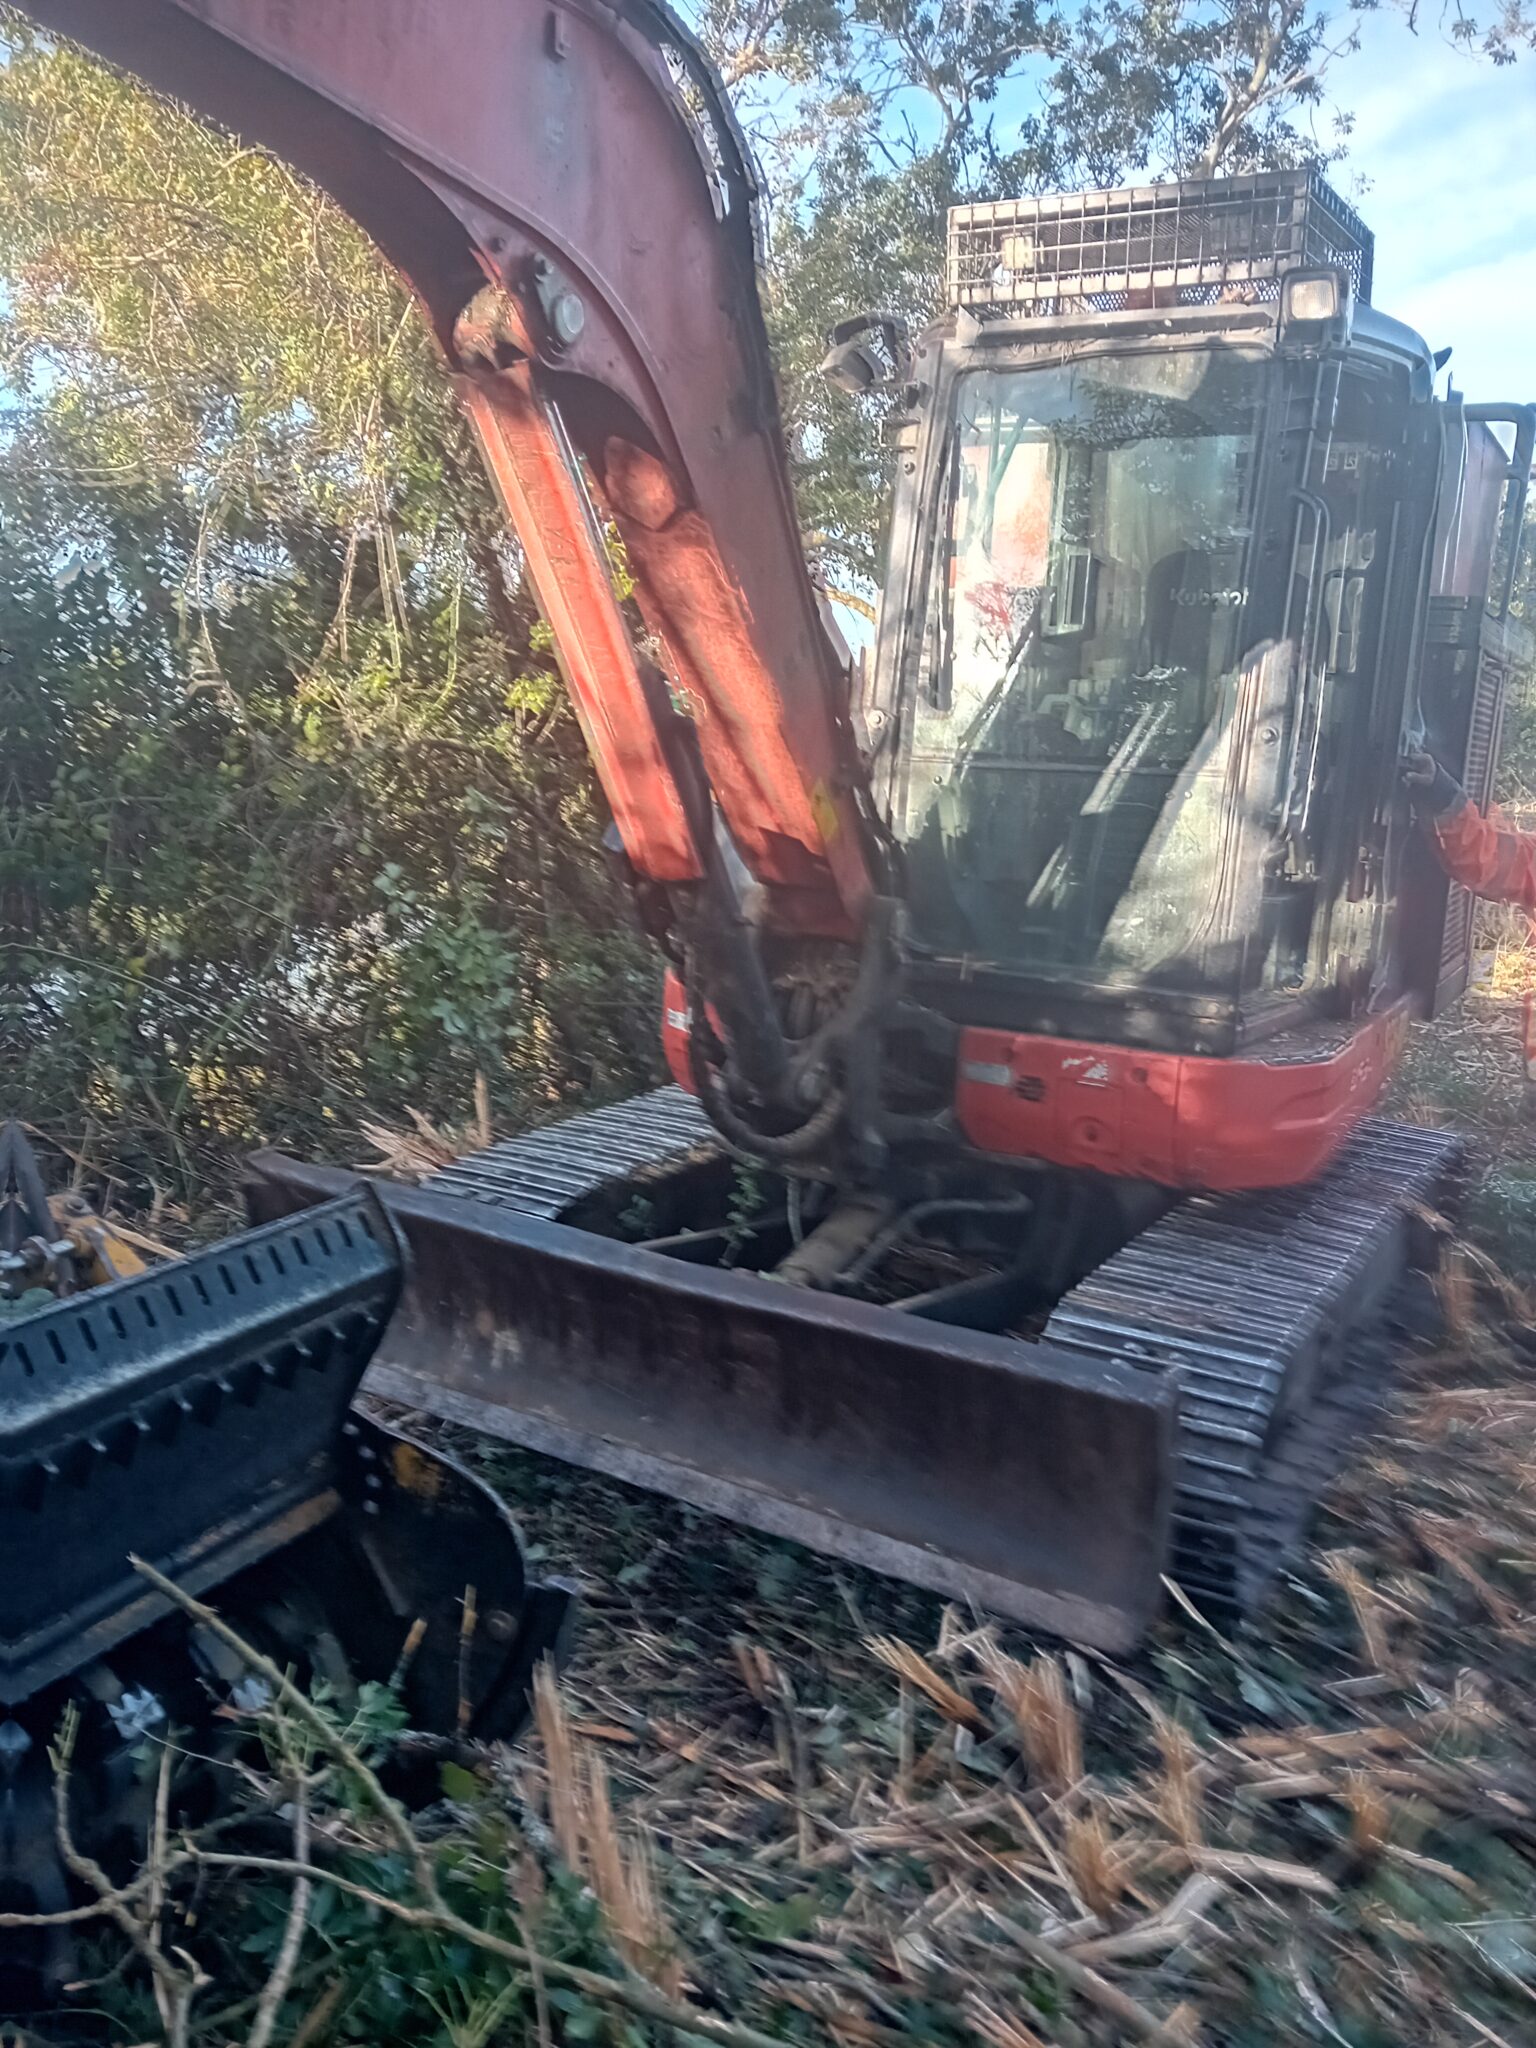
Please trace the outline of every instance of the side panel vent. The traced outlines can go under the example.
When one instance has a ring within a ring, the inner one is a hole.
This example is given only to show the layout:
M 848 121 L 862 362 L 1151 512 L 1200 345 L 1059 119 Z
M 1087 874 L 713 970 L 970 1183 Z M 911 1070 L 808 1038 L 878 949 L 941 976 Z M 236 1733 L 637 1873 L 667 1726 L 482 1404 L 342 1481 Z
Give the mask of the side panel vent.
M 1508 666 L 1484 648 L 1478 662 L 1462 784 L 1478 807 L 1486 809 L 1491 801 L 1509 678 Z M 1449 885 L 1441 959 L 1440 988 L 1447 992 L 1436 1005 L 1440 1008 L 1454 985 L 1464 986 L 1470 972 L 1473 937 L 1473 898 L 1464 887 Z

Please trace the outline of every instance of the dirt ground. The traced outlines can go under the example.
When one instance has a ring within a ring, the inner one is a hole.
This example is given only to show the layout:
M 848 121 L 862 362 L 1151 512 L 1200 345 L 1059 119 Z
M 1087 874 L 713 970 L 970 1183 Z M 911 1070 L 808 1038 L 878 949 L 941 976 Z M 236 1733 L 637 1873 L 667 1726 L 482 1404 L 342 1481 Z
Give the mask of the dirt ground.
M 1167 1615 L 1135 1661 L 1083 1655 L 681 1506 L 417 1417 L 414 1428 L 475 1464 L 515 1507 L 537 1569 L 574 1578 L 584 1607 L 568 1667 L 523 1743 L 443 1767 L 443 1799 L 415 1823 L 426 1854 L 490 1943 L 511 1938 L 568 1975 L 552 1983 L 459 1936 L 320 1889 L 269 2037 L 292 2048 L 388 2039 L 436 2048 L 684 2041 L 1002 2048 L 1270 2048 L 1281 2041 L 1359 2048 L 1517 2048 L 1536 2039 L 1536 1321 L 1524 1289 L 1536 1280 L 1536 1132 L 1522 1093 L 1521 1012 L 1532 961 L 1514 934 L 1494 932 L 1480 991 L 1413 1041 L 1392 1109 L 1469 1131 L 1477 1185 L 1440 1286 L 1446 1327 L 1433 1343 L 1404 1341 L 1397 1399 L 1319 1509 L 1311 1542 L 1257 1626 L 1227 1631 L 1171 1590 Z M 290 1865 L 171 1898 L 177 1939 L 213 1980 L 187 2042 L 231 2040 L 227 2018 L 259 2007 L 293 1913 Z M 344 1768 L 317 1779 L 312 1828 L 334 1882 L 411 1901 L 412 1871 Z M 153 2010 L 107 1942 L 92 1997 L 116 2004 L 115 2041 L 156 2039 Z M 613 1983 L 693 2017 L 669 2022 L 614 2004 Z M 584 1968 L 611 1988 L 571 1988 Z

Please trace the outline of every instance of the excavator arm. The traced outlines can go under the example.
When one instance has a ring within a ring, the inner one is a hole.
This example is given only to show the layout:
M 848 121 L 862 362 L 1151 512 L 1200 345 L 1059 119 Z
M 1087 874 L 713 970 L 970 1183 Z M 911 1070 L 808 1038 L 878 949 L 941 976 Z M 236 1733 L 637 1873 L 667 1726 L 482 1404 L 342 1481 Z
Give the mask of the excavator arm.
M 717 82 L 685 26 L 652 0 L 232 0 L 25 0 L 26 11 L 220 124 L 276 152 L 332 195 L 374 239 L 424 307 L 527 562 L 628 859 L 637 875 L 683 901 L 717 873 L 713 807 L 761 892 L 763 924 L 778 933 L 845 937 L 857 932 L 873 880 L 845 711 L 848 677 L 803 558 L 756 278 L 758 192 L 748 154 Z M 646 670 L 622 618 L 588 484 L 622 539 L 645 625 L 666 650 L 672 677 Z M 669 681 L 685 698 L 690 722 L 671 711 Z

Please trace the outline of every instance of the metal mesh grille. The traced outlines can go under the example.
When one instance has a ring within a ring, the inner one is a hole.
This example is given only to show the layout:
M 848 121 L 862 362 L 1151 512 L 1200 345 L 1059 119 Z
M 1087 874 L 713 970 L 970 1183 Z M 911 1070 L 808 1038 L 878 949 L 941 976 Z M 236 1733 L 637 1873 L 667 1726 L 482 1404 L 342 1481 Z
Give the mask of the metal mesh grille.
M 1445 918 L 1443 923 L 1440 968 L 1442 976 L 1465 970 L 1471 950 L 1472 936 L 1471 930 L 1472 898 L 1469 892 L 1458 884 L 1451 884 L 1448 891 Z
M 1467 753 L 1464 786 L 1480 805 L 1485 806 L 1490 802 L 1503 718 L 1507 673 L 1503 665 L 1485 653 L 1480 661 Z
M 1055 311 L 1064 300 L 1112 311 L 1130 294 L 1154 290 L 1176 291 L 1179 303 L 1214 303 L 1224 298 L 1267 299 L 1278 295 L 1279 280 L 1292 268 L 1332 266 L 1345 271 L 1359 300 L 1370 298 L 1374 239 L 1357 216 L 1313 171 L 1285 171 L 1110 191 L 1085 192 L 958 206 L 949 215 L 947 281 L 951 305 Z

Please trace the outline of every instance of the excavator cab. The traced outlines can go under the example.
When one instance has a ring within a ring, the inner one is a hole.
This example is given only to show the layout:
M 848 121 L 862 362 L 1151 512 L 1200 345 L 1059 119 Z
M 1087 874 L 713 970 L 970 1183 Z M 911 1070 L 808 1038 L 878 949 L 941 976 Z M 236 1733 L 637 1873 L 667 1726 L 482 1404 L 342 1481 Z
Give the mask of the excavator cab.
M 1184 347 L 1121 348 L 1054 362 L 1033 342 L 988 363 L 979 338 L 946 368 L 918 576 L 921 599 L 895 661 L 899 695 L 887 801 L 892 829 L 906 850 L 913 945 L 927 963 L 958 959 L 999 979 L 997 1013 L 1028 1028 L 1059 992 L 1099 1011 L 1111 1036 L 1196 1051 L 1225 1051 L 1335 994 L 1350 948 L 1328 943 L 1340 843 L 1363 837 L 1362 798 L 1385 795 L 1330 775 L 1347 751 L 1390 763 L 1400 703 L 1374 705 L 1356 686 L 1380 637 L 1390 580 L 1406 568 L 1377 538 L 1389 521 L 1396 459 L 1409 427 L 1408 369 L 1350 389 L 1362 415 L 1321 493 L 1305 492 L 1271 423 L 1292 407 L 1309 420 L 1333 397 L 1323 365 L 1203 337 Z
M 1436 362 L 1418 335 L 1372 308 L 1370 231 L 1314 173 L 1284 173 L 954 209 L 947 260 L 952 307 L 900 364 L 890 571 L 866 714 L 879 807 L 904 860 L 910 985 L 956 1024 L 1042 1040 L 1234 1060 L 1349 1056 L 1348 1027 L 1388 1016 L 1426 988 L 1425 958 L 1439 959 L 1446 906 L 1403 896 L 1405 835 L 1396 764 L 1405 737 L 1422 727 L 1421 685 L 1437 576 L 1447 576 L 1440 508 L 1480 484 L 1482 592 L 1475 632 L 1499 624 L 1523 501 L 1532 416 L 1509 410 L 1520 443 L 1511 459 L 1482 420 L 1435 396 Z M 1267 1154 L 1245 1124 L 1224 1161 L 1225 1092 L 1216 1091 L 1208 1129 L 1192 1099 L 1166 1144 L 1100 1162 L 1169 1183 L 1259 1185 L 1316 1171 L 1353 1118 L 1342 1095 L 1316 1119 L 1310 1158 Z M 993 1046 L 970 1064 L 1051 1090 L 1061 1073 L 1022 1073 Z M 1510 662 L 1504 647 L 1479 684 L 1496 698 Z M 1445 729 L 1440 744 L 1464 766 L 1466 733 Z M 1024 1149 L 995 1117 L 993 1149 Z M 1115 1089 L 1135 1085 L 1111 1053 Z M 1492 702 L 1460 724 L 1490 724 Z M 1432 710 L 1445 679 L 1427 674 Z

